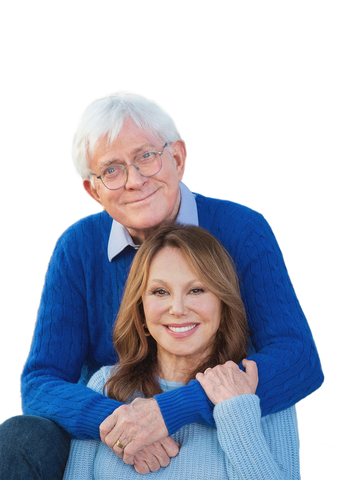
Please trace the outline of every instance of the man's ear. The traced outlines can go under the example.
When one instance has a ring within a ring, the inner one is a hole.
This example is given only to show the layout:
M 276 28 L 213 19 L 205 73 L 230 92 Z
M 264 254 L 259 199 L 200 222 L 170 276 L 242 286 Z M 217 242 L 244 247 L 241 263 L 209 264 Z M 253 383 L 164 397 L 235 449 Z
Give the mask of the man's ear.
M 171 143 L 170 146 L 173 152 L 173 156 L 176 163 L 176 167 L 179 177 L 179 181 L 181 181 L 183 177 L 185 168 L 186 157 L 187 155 L 185 143 L 183 140 L 178 140 L 178 141 Z
M 102 203 L 97 191 L 93 186 L 90 181 L 91 180 L 84 180 L 83 182 L 83 186 L 87 193 L 101 205 L 102 205 Z

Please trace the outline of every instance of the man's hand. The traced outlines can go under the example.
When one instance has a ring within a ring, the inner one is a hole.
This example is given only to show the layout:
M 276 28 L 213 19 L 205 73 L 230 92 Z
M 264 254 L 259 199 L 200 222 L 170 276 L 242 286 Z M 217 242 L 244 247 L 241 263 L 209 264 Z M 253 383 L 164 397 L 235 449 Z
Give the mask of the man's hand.
M 149 470 L 154 471 L 158 470 L 162 466 L 167 466 L 170 461 L 170 457 L 176 456 L 179 450 L 178 444 L 170 437 L 168 437 L 168 431 L 157 403 L 155 399 L 150 399 L 136 398 L 132 403 L 123 405 L 117 409 L 108 417 L 104 421 L 100 426 L 100 430 L 101 440 L 122 459 L 125 463 L 134 465 L 138 473 L 148 473 Z M 117 443 L 122 444 L 124 448 L 120 448 Z
M 161 467 L 165 467 L 169 465 L 171 457 L 175 457 L 179 451 L 179 446 L 171 437 L 167 437 L 160 441 L 156 442 L 137 453 L 134 457 L 134 467 L 137 472 L 143 475 L 152 471 L 157 471 Z
M 239 369 L 238 365 L 231 361 L 226 362 L 224 365 L 217 365 L 216 367 L 207 369 L 204 373 L 197 373 L 196 378 L 202 386 L 209 399 L 215 404 L 219 403 L 228 399 L 245 394 L 255 394 L 258 383 L 258 371 L 256 362 L 244 359 L 242 363 L 246 371 L 245 372 Z

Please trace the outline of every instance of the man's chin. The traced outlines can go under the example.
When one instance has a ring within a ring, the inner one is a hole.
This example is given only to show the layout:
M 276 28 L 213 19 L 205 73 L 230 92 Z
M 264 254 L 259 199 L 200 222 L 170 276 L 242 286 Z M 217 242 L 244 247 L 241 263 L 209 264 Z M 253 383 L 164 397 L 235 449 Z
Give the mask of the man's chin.
M 134 227 L 126 227 L 132 238 L 136 244 L 140 244 L 155 232 L 158 228 L 169 224 L 173 224 L 176 220 L 171 220 L 164 218 L 163 220 L 159 219 L 150 219 L 150 221 L 142 222 Z

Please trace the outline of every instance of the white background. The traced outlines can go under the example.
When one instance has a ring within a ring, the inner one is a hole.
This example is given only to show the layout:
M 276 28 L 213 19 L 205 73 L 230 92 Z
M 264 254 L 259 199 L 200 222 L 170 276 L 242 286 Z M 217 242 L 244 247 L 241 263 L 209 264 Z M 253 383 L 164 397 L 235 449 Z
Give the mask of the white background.
M 343 379 L 340 364 L 342 337 L 342 212 L 342 175 L 339 165 L 342 161 L 343 87 L 343 15 L 340 1 L 204 1 L 200 0 L 88 1 L 61 0 L 57 1 L 9 1 L 0 13 L 1 57 L 1 225 L 1 311 L 0 344 L 1 390 L 0 422 L 21 412 L 19 378 L 29 349 L 46 268 L 57 237 L 75 220 L 99 210 L 98 206 L 84 191 L 71 161 L 70 148 L 79 117 L 89 103 L 98 98 L 117 91 L 135 92 L 154 100 L 172 115 L 188 149 L 188 164 L 184 181 L 194 191 L 210 196 L 236 201 L 262 212 L 273 228 L 282 249 L 291 277 L 315 338 L 326 377 L 323 387 L 298 405 L 301 444 L 302 480 L 338 478 L 341 474 L 342 435 L 342 404 L 338 388 Z

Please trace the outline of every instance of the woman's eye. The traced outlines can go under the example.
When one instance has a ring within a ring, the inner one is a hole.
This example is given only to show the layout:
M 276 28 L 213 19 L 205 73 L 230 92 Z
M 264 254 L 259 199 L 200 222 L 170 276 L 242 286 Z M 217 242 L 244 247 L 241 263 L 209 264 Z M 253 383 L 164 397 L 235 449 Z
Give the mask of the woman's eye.
M 163 296 L 168 294 L 168 292 L 164 289 L 155 289 L 152 293 L 154 294 L 152 295 Z
M 202 288 L 194 288 L 189 292 L 195 294 L 199 294 L 204 292 L 204 289 Z

